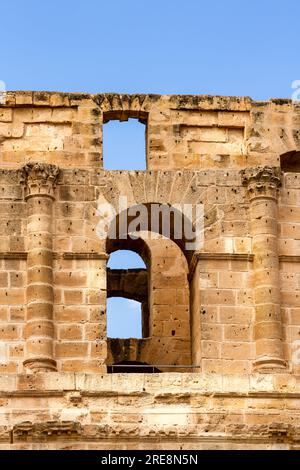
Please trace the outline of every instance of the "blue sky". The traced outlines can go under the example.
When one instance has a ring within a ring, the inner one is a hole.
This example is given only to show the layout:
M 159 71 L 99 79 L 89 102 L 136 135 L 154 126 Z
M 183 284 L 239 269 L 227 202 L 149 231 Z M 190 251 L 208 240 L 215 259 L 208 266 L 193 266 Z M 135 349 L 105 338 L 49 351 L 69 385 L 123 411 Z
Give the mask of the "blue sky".
M 300 0 L 253 0 L 249 3 L 238 0 L 216 0 L 212 2 L 196 0 L 153 0 L 146 2 L 135 0 L 86 0 L 82 2 L 72 0 L 53 0 L 46 2 L 34 0 L 10 0 L 1 4 L 0 53 L 0 80 L 4 81 L 8 90 L 48 90 L 53 91 L 142 93 L 246 95 L 256 99 L 267 99 L 271 97 L 291 97 L 293 80 L 300 79 L 299 60 L 299 36 Z M 135 122 L 121 123 L 108 123 L 105 132 L 104 156 L 107 163 L 106 168 L 143 168 L 145 156 L 143 126 Z M 109 307 L 110 323 L 110 335 L 115 336 L 121 328 L 124 334 L 135 335 L 140 326 L 131 320 L 134 310 L 131 304 L 119 304 L 115 307 Z M 124 268 L 124 262 L 133 263 L 135 259 L 127 254 L 120 262 Z M 119 161 L 118 155 L 126 153 L 126 162 Z M 124 330 L 132 324 L 133 331 Z
M 140 303 L 133 300 L 118 298 L 109 298 L 107 301 L 107 310 L 108 314 L 107 319 L 107 333 L 109 337 L 120 337 L 124 338 L 133 337 L 142 337 L 141 312 Z M 126 250 L 121 250 L 111 254 L 108 264 L 108 266 L 112 269 L 145 268 L 145 264 L 139 255 L 133 252 Z
M 1 3 L 1 79 L 5 81 L 8 89 L 23 89 L 97 92 L 135 92 L 249 95 L 257 99 L 266 99 L 270 97 L 289 97 L 291 93 L 290 85 L 292 80 L 299 78 L 299 36 L 300 2 L 296 0 L 254 0 L 248 3 L 237 0 L 217 0 L 210 2 L 199 0 L 154 0 L 147 2 L 136 0 L 86 0 L 82 2 L 72 0 L 53 0 L 46 2 L 35 0 L 12 0 Z

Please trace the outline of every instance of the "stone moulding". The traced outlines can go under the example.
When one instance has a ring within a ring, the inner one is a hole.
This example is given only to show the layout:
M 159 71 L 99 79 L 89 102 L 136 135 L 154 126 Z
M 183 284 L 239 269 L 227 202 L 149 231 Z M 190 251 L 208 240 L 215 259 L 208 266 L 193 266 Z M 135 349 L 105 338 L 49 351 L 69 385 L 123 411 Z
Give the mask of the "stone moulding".
M 68 252 L 62 253 L 54 252 L 53 255 L 53 259 L 71 259 L 69 260 L 76 259 L 95 259 L 104 260 L 108 259 L 108 255 L 105 253 L 72 253 Z M 0 252 L 0 259 L 17 259 L 26 260 L 29 253 L 25 252 Z
M 197 259 L 202 260 L 229 260 L 246 261 L 253 262 L 253 254 L 249 253 L 246 254 L 242 253 L 205 253 L 195 253 L 193 258 L 192 263 L 195 263 Z M 108 259 L 108 255 L 105 253 L 73 253 L 69 252 L 61 253 L 57 253 L 53 252 L 53 259 Z M 27 252 L 0 252 L 0 259 L 14 259 L 27 260 Z M 279 255 L 279 262 L 291 262 L 300 263 L 300 255 L 288 255 Z
M 293 424 L 284 410 L 295 408 L 300 396 L 300 380 L 288 374 L 271 375 L 267 374 L 255 374 L 249 377 L 241 375 L 238 380 L 229 376 L 218 376 L 212 377 L 208 374 L 179 373 L 161 374 L 137 374 L 134 389 L 131 381 L 129 390 L 125 385 L 130 383 L 127 374 L 105 375 L 98 377 L 87 374 L 53 373 L 22 374 L 16 376 L 0 375 L 0 398 L 6 402 L 5 408 L 12 418 L 12 425 L 0 424 L 0 442 L 2 446 L 11 445 L 28 445 L 48 442 L 63 446 L 93 445 L 105 446 L 117 439 L 121 442 L 132 441 L 148 447 L 157 445 L 158 440 L 189 446 L 211 446 L 221 445 L 227 447 L 239 445 L 260 446 L 264 447 L 280 445 L 292 449 L 298 448 L 300 439 L 300 424 L 295 413 Z M 45 399 L 54 405 L 55 411 L 53 419 L 39 420 L 39 414 L 45 412 L 44 405 Z M 29 404 L 27 413 L 22 407 L 22 399 L 35 399 L 34 418 Z M 116 405 L 109 411 L 102 400 L 109 400 Z M 261 424 L 261 417 L 269 415 L 268 422 Z M 264 400 L 269 405 L 268 414 L 264 408 Z M 161 412 L 162 423 L 156 421 Z M 285 409 L 278 405 L 285 401 Z M 20 409 L 25 419 L 20 419 Z M 67 411 L 69 419 L 63 417 Z M 249 401 L 248 407 L 242 403 Z M 13 409 L 9 403 L 12 398 Z M 151 422 L 154 416 L 156 423 Z M 91 421 L 89 414 L 94 417 Z
M 244 261 L 253 262 L 254 256 L 250 253 L 211 253 L 199 252 L 195 252 L 192 257 L 191 261 L 190 266 L 189 278 L 192 279 L 195 269 L 197 265 L 198 261 L 207 260 L 219 260 L 240 261 Z
M 209 423 L 196 426 L 189 426 L 151 425 L 146 426 L 125 424 L 123 425 L 118 424 L 113 426 L 107 424 L 97 425 L 81 425 L 77 422 L 73 421 L 59 421 L 37 422 L 24 421 L 15 425 L 9 430 L 4 428 L 0 436 L 0 442 L 10 441 L 10 443 L 23 442 L 42 442 L 46 440 L 65 441 L 80 441 L 82 442 L 108 440 L 117 437 L 121 439 L 135 438 L 139 438 L 140 442 L 151 440 L 157 438 L 168 438 L 171 440 L 176 440 L 180 438 L 183 442 L 201 442 L 210 441 L 218 443 L 234 442 L 238 441 L 242 442 L 259 442 L 268 444 L 281 442 L 292 446 L 299 444 L 300 436 L 300 426 L 286 425 L 280 422 L 269 424 L 271 425 L 252 425 L 232 424 L 227 427 L 227 432 L 218 432 L 217 429 L 210 430 L 211 426 Z
M 36 438 L 39 440 L 44 438 L 48 439 L 53 437 L 70 438 L 75 438 L 82 435 L 82 430 L 81 426 L 78 422 L 68 421 L 52 421 L 37 423 L 33 423 L 29 421 L 25 421 L 12 427 L 13 438 L 17 440 L 26 440 L 30 437 L 32 438 Z

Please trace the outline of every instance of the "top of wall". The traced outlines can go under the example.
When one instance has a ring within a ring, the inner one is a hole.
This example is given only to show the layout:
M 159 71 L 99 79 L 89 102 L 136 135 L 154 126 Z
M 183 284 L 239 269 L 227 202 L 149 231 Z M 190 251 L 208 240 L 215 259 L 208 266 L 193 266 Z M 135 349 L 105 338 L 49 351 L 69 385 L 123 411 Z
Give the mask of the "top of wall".
M 121 102 L 137 99 L 141 101 L 146 101 L 153 104 L 159 101 L 169 102 L 171 106 L 178 108 L 191 109 L 211 109 L 238 110 L 242 111 L 249 110 L 254 106 L 264 107 L 269 106 L 294 106 L 300 110 L 300 103 L 286 98 L 272 98 L 268 100 L 259 101 L 255 100 L 248 96 L 199 95 L 192 95 L 188 94 L 182 95 L 140 94 L 104 93 L 95 94 L 80 92 L 33 91 L 28 91 L 18 90 L 16 91 L 8 91 L 4 93 L 4 97 L 0 106 L 45 106 L 45 105 L 53 107 L 60 106 L 75 106 L 87 100 L 92 100 L 101 104 L 106 100 L 110 101 L 117 100 Z
M 255 101 L 248 97 L 236 97 L 197 95 L 120 94 L 112 93 L 98 94 L 46 92 L 38 91 L 9 91 L 4 94 L 0 103 L 0 167 L 16 168 L 29 161 L 42 161 L 57 164 L 63 168 L 71 167 L 82 168 L 102 168 L 102 124 L 112 119 L 125 120 L 136 118 L 147 125 L 147 169 L 175 169 L 240 168 L 261 164 L 279 165 L 280 154 L 300 151 L 300 103 L 287 99 L 272 99 L 268 101 Z

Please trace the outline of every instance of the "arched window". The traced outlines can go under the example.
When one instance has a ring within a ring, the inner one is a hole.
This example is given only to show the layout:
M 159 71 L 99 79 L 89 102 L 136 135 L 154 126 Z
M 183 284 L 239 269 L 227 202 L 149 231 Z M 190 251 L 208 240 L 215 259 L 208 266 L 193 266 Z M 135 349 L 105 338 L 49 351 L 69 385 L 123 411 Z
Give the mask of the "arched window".
M 113 366 L 112 372 L 116 372 L 116 365 L 130 367 L 130 371 L 141 365 L 167 371 L 169 366 L 183 367 L 191 364 L 191 341 L 188 266 L 188 260 L 191 256 L 185 248 L 185 243 L 193 240 L 195 235 L 190 236 L 190 231 L 184 231 L 185 237 L 177 238 L 178 233 L 176 223 L 183 219 L 183 214 L 174 210 L 170 217 L 169 237 L 163 235 L 167 225 L 163 216 L 158 218 L 154 226 L 155 230 L 149 232 L 142 223 L 139 227 L 131 223 L 136 206 L 132 206 L 133 211 L 127 214 L 128 229 L 123 219 L 124 211 L 118 214 L 110 225 L 106 242 L 106 252 L 111 256 L 107 270 L 107 292 L 108 302 L 111 297 L 120 297 L 141 302 L 142 306 L 142 337 L 131 337 L 127 334 L 118 333 L 108 338 L 108 344 L 107 367 Z M 129 250 L 139 255 L 146 265 L 126 264 L 123 258 L 121 264 L 116 263 L 116 257 L 122 250 Z M 152 205 L 146 203 L 144 208 L 149 209 L 148 220 L 152 221 Z
M 126 250 L 119 250 L 112 253 L 108 264 L 107 275 L 107 336 L 111 338 L 141 338 L 146 336 L 148 332 L 148 277 L 146 267 L 141 257 L 132 251 Z

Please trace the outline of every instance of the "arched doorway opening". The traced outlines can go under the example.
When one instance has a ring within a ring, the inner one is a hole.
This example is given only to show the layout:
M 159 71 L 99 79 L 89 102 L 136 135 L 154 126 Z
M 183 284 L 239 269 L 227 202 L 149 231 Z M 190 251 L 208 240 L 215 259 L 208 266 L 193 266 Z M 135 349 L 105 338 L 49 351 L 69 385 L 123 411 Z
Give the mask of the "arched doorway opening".
M 182 240 L 174 240 L 165 237 L 158 233 L 154 235 L 148 232 L 140 230 L 132 237 L 128 234 L 117 237 L 108 237 L 106 247 L 108 255 L 121 249 L 131 250 L 139 254 L 145 263 L 145 268 L 138 268 L 134 271 L 120 269 L 116 274 L 109 268 L 107 272 L 107 291 L 108 299 L 114 293 L 118 292 L 130 299 L 141 301 L 143 305 L 143 331 L 142 338 L 108 338 L 108 356 L 107 363 L 109 367 L 125 362 L 146 364 L 152 367 L 166 371 L 179 371 L 178 366 L 191 365 L 191 339 L 189 311 L 189 288 L 187 254 L 180 248 L 184 246 Z M 115 366 L 110 371 L 116 371 Z

